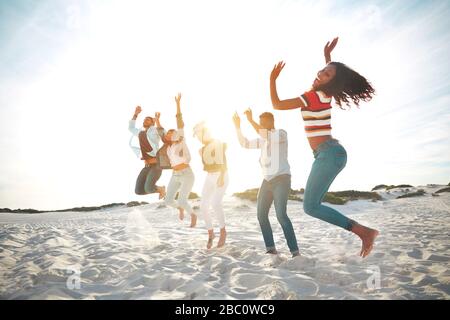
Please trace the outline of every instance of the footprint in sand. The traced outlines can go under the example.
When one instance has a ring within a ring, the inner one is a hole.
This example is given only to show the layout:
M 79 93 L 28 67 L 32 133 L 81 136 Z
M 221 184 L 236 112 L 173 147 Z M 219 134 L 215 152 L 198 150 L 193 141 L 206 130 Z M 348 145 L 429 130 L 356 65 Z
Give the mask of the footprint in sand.
M 419 250 L 415 248 L 411 251 L 408 251 L 407 254 L 409 257 L 416 259 L 421 259 L 423 258 L 423 254 L 422 251 Z
M 316 260 L 308 257 L 302 256 L 298 256 L 283 262 L 278 266 L 285 269 L 292 270 L 302 270 L 314 268 L 316 265 Z
M 294 276 L 288 278 L 284 280 L 286 284 L 289 291 L 293 292 L 300 297 L 314 297 L 318 295 L 319 291 L 319 285 L 316 280 L 311 278 L 307 279 L 309 277 L 303 276 Z
M 402 252 L 397 250 L 392 250 L 388 253 L 391 253 L 389 254 L 396 257 L 399 256 Z
M 267 267 L 271 267 L 275 268 L 279 266 L 283 263 L 289 260 L 287 258 L 280 255 L 279 254 L 275 255 L 274 255 L 271 254 L 266 257 L 264 257 L 258 265 L 260 266 Z
M 236 276 L 235 278 L 232 282 L 233 287 L 241 287 L 248 288 L 248 290 L 252 290 L 260 287 L 269 285 L 271 284 L 278 279 L 275 278 L 271 276 L 258 274 L 248 273 L 242 273 L 237 275 Z
M 439 255 L 431 254 L 428 258 L 427 260 L 437 262 L 446 262 L 450 261 L 450 257 L 442 255 Z

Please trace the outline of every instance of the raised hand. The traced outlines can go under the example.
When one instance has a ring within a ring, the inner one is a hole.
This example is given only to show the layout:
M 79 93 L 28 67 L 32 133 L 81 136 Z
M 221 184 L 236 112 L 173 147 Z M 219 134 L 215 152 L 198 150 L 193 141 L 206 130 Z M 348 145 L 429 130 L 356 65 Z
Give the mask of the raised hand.
M 276 80 L 280 74 L 285 65 L 284 61 L 279 61 L 274 67 L 271 73 L 271 80 Z
M 238 114 L 237 113 L 236 111 L 235 114 L 234 113 L 232 120 L 233 118 L 233 122 L 236 128 L 240 128 L 240 118 Z
M 337 44 L 339 39 L 339 37 L 335 37 L 331 42 L 331 44 L 329 40 L 326 44 L 324 48 L 324 55 L 327 63 L 331 61 L 331 53 Z
M 175 95 L 175 100 L 178 106 L 179 103 L 180 105 L 181 97 L 182 97 L 181 93 L 178 93 L 176 97 Z
M 253 119 L 252 112 L 251 108 L 248 108 L 244 113 L 246 116 L 248 121 L 251 122 L 252 122 Z
M 135 109 L 135 115 L 138 115 L 142 110 L 141 106 L 137 106 Z
M 162 128 L 160 121 L 160 112 L 155 112 L 155 123 L 157 128 Z

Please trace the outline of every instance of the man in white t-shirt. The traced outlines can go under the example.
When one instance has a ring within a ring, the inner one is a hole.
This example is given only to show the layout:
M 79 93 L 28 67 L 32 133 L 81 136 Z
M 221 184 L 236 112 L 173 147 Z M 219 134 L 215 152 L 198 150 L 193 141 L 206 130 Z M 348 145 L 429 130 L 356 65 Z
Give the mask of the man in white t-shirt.
M 239 141 L 242 147 L 249 149 L 261 149 L 260 164 L 264 178 L 258 193 L 257 200 L 257 215 L 268 254 L 277 254 L 273 236 L 272 230 L 268 216 L 270 208 L 274 202 L 277 219 L 282 227 L 289 248 L 291 252 L 292 256 L 297 256 L 299 251 L 295 234 L 292 224 L 287 214 L 287 203 L 291 188 L 291 180 L 290 167 L 287 159 L 288 153 L 288 143 L 287 132 L 284 130 L 276 130 L 274 124 L 274 118 L 272 113 L 267 112 L 260 114 L 260 122 L 256 123 L 253 119 L 251 109 L 248 109 L 245 113 L 249 122 L 259 135 L 259 139 L 249 140 L 243 136 L 240 127 L 240 118 L 236 112 L 233 119 Z

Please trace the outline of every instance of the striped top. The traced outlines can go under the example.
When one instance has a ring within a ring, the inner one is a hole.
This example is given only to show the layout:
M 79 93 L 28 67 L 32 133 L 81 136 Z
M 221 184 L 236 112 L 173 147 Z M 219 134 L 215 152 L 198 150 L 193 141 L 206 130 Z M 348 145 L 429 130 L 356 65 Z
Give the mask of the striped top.
M 301 95 L 300 98 L 306 107 L 301 108 L 302 117 L 304 121 L 305 125 L 306 137 L 313 137 L 331 135 L 331 97 L 326 96 L 322 91 L 317 91 L 311 90 Z

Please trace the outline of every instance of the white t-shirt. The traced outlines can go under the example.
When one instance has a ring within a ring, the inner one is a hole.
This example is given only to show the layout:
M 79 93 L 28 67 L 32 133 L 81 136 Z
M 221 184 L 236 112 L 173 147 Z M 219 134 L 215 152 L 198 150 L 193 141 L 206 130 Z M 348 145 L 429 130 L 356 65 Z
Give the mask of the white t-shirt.
M 177 131 L 180 137 L 183 137 L 181 142 L 176 142 L 171 145 L 167 148 L 167 154 L 169 158 L 172 167 L 185 163 L 185 164 L 189 164 L 191 159 L 191 156 L 188 148 L 186 144 L 184 134 L 184 130 L 182 129 L 178 129 Z
M 249 140 L 244 137 L 240 129 L 237 132 L 239 141 L 242 147 L 249 149 L 261 149 L 260 163 L 263 175 L 265 180 L 269 181 L 277 176 L 285 174 L 290 174 L 290 166 L 288 162 L 288 141 L 287 132 L 284 130 L 270 130 L 270 132 L 265 139 L 261 137 L 253 140 Z

